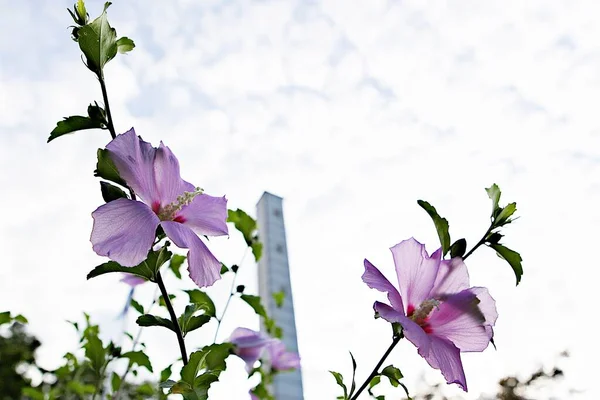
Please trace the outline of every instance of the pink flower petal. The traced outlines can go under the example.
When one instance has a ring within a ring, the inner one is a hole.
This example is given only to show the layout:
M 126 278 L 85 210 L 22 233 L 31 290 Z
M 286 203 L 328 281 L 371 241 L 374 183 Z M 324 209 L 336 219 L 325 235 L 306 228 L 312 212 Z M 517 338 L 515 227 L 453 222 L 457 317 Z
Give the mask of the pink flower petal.
M 191 279 L 200 287 L 205 287 L 210 286 L 220 278 L 221 264 L 214 256 L 198 236 L 193 231 L 182 224 L 177 222 L 167 221 L 163 221 L 161 224 L 167 236 L 180 248 L 190 248 L 187 256 L 188 260 L 188 269 Z
M 405 337 L 419 349 L 419 354 L 428 353 L 431 341 L 430 337 L 425 332 L 421 327 L 402 313 L 397 311 L 388 305 L 380 302 L 375 302 L 374 307 L 375 311 L 384 319 L 391 323 L 395 322 L 401 324 L 403 328 L 403 333 Z
M 122 279 L 120 281 L 127 284 L 133 288 L 148 281 L 146 279 L 136 275 L 127 273 L 122 274 L 124 275 Z
M 461 257 L 456 257 L 450 260 L 442 260 L 438 272 L 434 285 L 431 292 L 431 297 L 438 298 L 443 298 L 451 294 L 457 293 L 469 287 L 469 277 L 466 265 L 465 265 Z
M 154 240 L 156 229 L 159 223 L 159 219 L 146 204 L 137 201 L 121 198 L 101 206 L 92 213 L 94 221 L 90 240 L 97 255 L 106 256 L 124 266 L 135 266 L 145 260 Z
M 298 354 L 291 352 L 286 351 L 285 345 L 280 339 L 275 339 L 267 345 L 267 349 L 269 354 L 269 359 L 271 366 L 277 370 L 283 371 L 300 367 L 300 358 Z
M 448 384 L 457 383 L 466 393 L 467 389 L 466 379 L 460 356 L 460 352 L 458 348 L 449 341 L 445 339 L 432 336 L 429 352 L 425 353 L 419 349 L 419 354 L 427 360 L 427 361 L 432 367 L 441 371 Z
M 200 235 L 219 236 L 228 234 L 228 228 L 226 224 L 227 216 L 227 199 L 224 197 L 215 197 L 204 194 L 195 197 L 189 206 L 184 206 L 177 216 L 183 217 L 184 224 L 192 229 Z
M 240 358 L 246 362 L 246 371 L 251 371 L 256 361 L 260 358 L 265 346 L 272 342 L 274 339 L 269 338 L 261 333 L 247 328 L 238 327 L 233 331 L 231 337 L 226 341 L 233 343 L 236 347 L 235 352 Z
M 394 246 L 390 249 L 393 256 L 399 283 L 400 294 L 404 302 L 404 306 L 408 308 L 410 306 L 418 307 L 423 301 L 428 299 L 438 273 L 441 257 L 441 249 L 437 251 L 430 257 L 427 253 L 424 245 L 418 242 L 413 237 Z
M 433 335 L 450 340 L 461 351 L 482 351 L 489 345 L 492 334 L 490 323 L 486 323 L 486 318 L 495 318 L 496 314 L 494 301 L 485 288 L 480 288 L 481 299 L 471 288 L 452 295 L 440 304 L 438 308 L 433 310 L 428 321 Z M 483 310 L 494 315 L 485 316 Z M 483 300 L 484 308 L 479 307 Z
M 160 201 L 159 193 L 156 185 L 154 173 L 154 162 L 156 149 L 151 146 L 151 144 L 141 140 L 132 128 L 125 133 L 119 135 L 109 143 L 106 147 L 120 175 L 133 190 L 140 199 L 149 205 L 156 201 Z
M 371 263 L 366 258 L 364 261 L 365 271 L 362 276 L 362 280 L 366 283 L 369 288 L 375 289 L 387 293 L 389 301 L 394 309 L 399 310 L 404 310 L 403 302 L 398 291 L 380 271 Z
M 154 163 L 154 171 L 156 183 L 158 190 L 161 203 L 163 207 L 177 200 L 177 197 L 185 192 L 192 192 L 196 189 L 193 185 L 183 180 L 180 175 L 180 167 L 177 159 L 170 149 L 161 142 L 159 147 L 156 151 Z

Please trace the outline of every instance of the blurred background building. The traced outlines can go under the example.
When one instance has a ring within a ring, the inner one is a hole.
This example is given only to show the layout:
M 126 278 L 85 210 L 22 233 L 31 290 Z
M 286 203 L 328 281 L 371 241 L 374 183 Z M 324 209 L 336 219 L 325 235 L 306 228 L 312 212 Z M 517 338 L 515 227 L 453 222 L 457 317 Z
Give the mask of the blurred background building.
M 257 217 L 260 239 L 263 244 L 263 254 L 258 265 L 259 294 L 262 298 L 268 314 L 283 329 L 283 341 L 288 351 L 298 352 L 296 328 L 293 301 L 290 278 L 285 229 L 282 205 L 282 198 L 264 191 L 257 205 Z M 300 368 L 291 372 L 284 372 L 275 377 L 272 388 L 274 397 L 278 400 L 303 400 L 303 389 L 301 372 Z M 272 293 L 283 292 L 285 296 L 282 306 L 278 308 Z

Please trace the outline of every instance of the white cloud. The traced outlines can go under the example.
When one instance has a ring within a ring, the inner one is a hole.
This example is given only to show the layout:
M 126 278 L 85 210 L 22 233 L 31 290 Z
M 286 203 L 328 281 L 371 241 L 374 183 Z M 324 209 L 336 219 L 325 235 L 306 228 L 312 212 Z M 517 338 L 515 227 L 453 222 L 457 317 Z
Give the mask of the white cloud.
M 164 141 L 180 158 L 184 177 L 214 194 L 227 193 L 231 207 L 251 210 L 264 189 L 283 196 L 307 400 L 333 397 L 337 389 L 327 369 L 350 370 L 346 350 L 352 350 L 359 362 L 359 378 L 365 376 L 387 344 L 389 328 L 382 322 L 371 320 L 371 303 L 378 296 L 359 281 L 365 256 L 391 275 L 392 266 L 387 247 L 413 234 L 433 248 L 438 241 L 430 221 L 415 203 L 418 198 L 428 199 L 450 221 L 453 238 L 465 237 L 473 244 L 484 231 L 489 207 L 483 188 L 496 181 L 505 192 L 505 201 L 517 201 L 522 218 L 507 229 L 507 243 L 523 253 L 525 272 L 522 285 L 516 289 L 510 268 L 484 249 L 469 261 L 473 284 L 490 286 L 500 311 L 497 333 L 498 350 L 464 357 L 471 392 L 491 391 L 500 375 L 529 372 L 542 363 L 549 365 L 565 347 L 571 351 L 565 385 L 593 393 L 589 360 L 596 358 L 589 321 L 598 274 L 592 256 L 596 245 L 600 128 L 596 117 L 600 83 L 595 2 L 415 2 L 376 1 L 350 6 L 345 2 L 241 1 L 225 2 L 132 2 L 114 4 L 108 11 L 119 34 L 134 38 L 138 48 L 110 63 L 106 71 L 112 109 L 119 131 L 133 126 L 147 141 Z M 44 362 L 55 364 L 62 353 L 76 346 L 70 327 L 61 320 L 77 319 L 83 309 L 105 316 L 120 309 L 127 290 L 108 277 L 85 282 L 85 273 L 101 261 L 89 247 L 90 213 L 101 201 L 93 175 L 95 150 L 107 143 L 109 134 L 89 131 L 44 144 L 50 130 L 61 117 L 85 112 L 87 103 L 101 98 L 95 79 L 79 62 L 77 45 L 69 40 L 69 16 L 58 6 L 45 4 L 35 11 L 29 3 L 14 4 L 0 18 L 3 39 L 0 46 L 0 156 L 3 220 L 0 237 L 5 258 L 0 274 L 0 304 L 26 314 L 45 345 L 40 355 Z M 429 370 L 407 343 L 389 359 L 403 369 L 411 388 L 425 370 L 428 383 L 443 382 L 438 372 Z M 238 262 L 243 244 L 233 239 L 210 242 L 216 253 L 228 263 Z M 148 331 L 148 345 L 158 364 L 169 363 L 162 344 L 174 338 Z M 234 328 L 234 316 L 255 324 L 241 304 L 233 309 L 226 331 Z M 244 278 L 256 289 L 250 264 Z M 239 365 L 224 381 L 240 379 Z M 92 13 L 99 11 L 101 2 L 90 2 Z

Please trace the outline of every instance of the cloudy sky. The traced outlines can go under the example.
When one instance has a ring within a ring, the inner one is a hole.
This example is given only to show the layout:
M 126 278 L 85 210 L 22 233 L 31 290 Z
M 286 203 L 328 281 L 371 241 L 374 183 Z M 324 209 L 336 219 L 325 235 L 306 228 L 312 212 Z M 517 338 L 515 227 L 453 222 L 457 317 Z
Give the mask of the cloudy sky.
M 365 256 L 391 278 L 393 265 L 389 247 L 413 235 L 432 251 L 439 245 L 433 224 L 415 201 L 427 199 L 449 220 L 453 239 L 464 237 L 473 245 L 486 230 L 491 205 L 483 189 L 495 182 L 503 189 L 503 203 L 516 200 L 520 219 L 506 230 L 506 244 L 523 254 L 525 274 L 517 288 L 510 268 L 486 248 L 468 259 L 472 284 L 489 287 L 499 309 L 495 340 L 499 350 L 463 356 L 471 398 L 494 391 L 498 379 L 507 374 L 526 374 L 558 363 L 568 375 L 553 395 L 572 398 L 598 398 L 593 361 L 600 357 L 594 333 L 598 271 L 596 252 L 600 219 L 600 123 L 597 118 L 600 101 L 600 6 L 594 0 L 416 1 L 192 0 L 165 1 L 115 1 L 108 13 L 117 33 L 134 39 L 137 47 L 130 55 L 117 57 L 105 71 L 117 132 L 134 127 L 143 138 L 157 145 L 162 139 L 180 159 L 183 177 L 214 195 L 227 194 L 230 208 L 243 208 L 251 213 L 264 190 L 283 197 L 306 400 L 334 398 L 339 392 L 327 370 L 350 373 L 349 349 L 359 362 L 358 377 L 364 379 L 389 343 L 389 326 L 372 318 L 372 302 L 383 298 L 360 280 Z M 49 133 L 61 117 L 84 113 L 88 103 L 102 100 L 98 83 L 81 62 L 77 44 L 70 40 L 68 2 L 0 1 L 0 197 L 2 266 L 0 270 L 0 307 L 25 314 L 44 345 L 38 356 L 47 368 L 58 366 L 61 355 L 76 348 L 76 337 L 64 319 L 78 320 L 84 310 L 103 323 L 108 336 L 118 337 L 123 323 L 115 319 L 128 291 L 115 275 L 85 281 L 86 272 L 105 260 L 95 255 L 88 240 L 92 224 L 90 213 L 102 202 L 94 171 L 96 149 L 108 144 L 108 132 L 86 131 L 45 144 Z M 409 342 L 401 344 L 388 359 L 403 370 L 408 386 L 415 392 L 444 381 L 438 371 L 431 370 Z M 247 392 L 242 363 L 231 358 L 228 371 L 212 392 L 214 398 L 244 398 Z M 150 330 L 143 335 L 158 371 L 177 357 L 174 336 Z M 211 241 L 211 248 L 225 263 L 239 263 L 245 248 L 238 234 Z M 222 340 L 238 325 L 259 326 L 246 305 L 234 303 L 219 335 Z M 256 291 L 256 267 L 246 259 L 240 277 L 250 291 Z M 189 348 L 199 347 L 214 335 L 214 324 L 189 337 Z M 230 282 L 226 278 L 211 290 L 221 307 Z M 149 285 L 138 292 L 139 300 L 148 304 L 155 290 Z M 88 1 L 88 9 L 94 17 L 101 11 L 101 1 Z M 572 355 L 565 361 L 557 355 L 565 349 Z M 132 319 L 126 329 L 136 332 Z

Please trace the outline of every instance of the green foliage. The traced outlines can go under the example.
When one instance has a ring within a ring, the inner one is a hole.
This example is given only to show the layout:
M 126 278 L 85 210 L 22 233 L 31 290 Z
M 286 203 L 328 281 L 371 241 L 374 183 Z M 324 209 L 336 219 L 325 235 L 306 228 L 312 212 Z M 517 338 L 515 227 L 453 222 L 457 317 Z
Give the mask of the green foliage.
M 216 308 L 214 303 L 210 297 L 204 292 L 198 289 L 188 290 L 185 292 L 188 294 L 190 303 L 197 305 L 199 310 L 204 310 L 204 314 L 211 317 L 216 317 Z
M 515 274 L 517 286 L 520 282 L 523 274 L 522 259 L 519 253 L 506 247 L 499 242 L 504 236 L 497 231 L 502 227 L 512 222 L 515 218 L 511 218 L 516 211 L 516 203 L 510 203 L 504 207 L 499 206 L 501 195 L 501 190 L 495 183 L 489 188 L 485 188 L 492 202 L 491 225 L 483 240 L 483 243 L 495 250 L 499 257 L 507 261 Z
M 107 17 L 106 10 L 112 3 L 107 2 L 101 15 L 92 22 L 81 27 L 78 32 L 78 41 L 80 48 L 86 59 L 86 65 L 91 71 L 100 75 L 102 70 L 106 63 L 116 56 L 118 50 L 116 30 L 110 26 Z
M 186 259 L 186 256 L 176 254 L 172 256 L 169 267 L 175 276 L 179 279 L 183 278 L 182 277 L 180 270 L 183 263 Z
M 107 351 L 103 346 L 101 341 L 94 330 L 89 330 L 85 338 L 86 340 L 83 346 L 85 350 L 85 354 L 86 358 L 90 363 L 91 368 L 98 377 L 102 376 L 105 366 L 107 359 Z
M 58 122 L 56 127 L 52 130 L 48 139 L 47 142 L 49 142 L 63 135 L 76 132 L 76 131 L 92 129 L 105 129 L 105 126 L 100 122 L 93 119 L 89 117 L 83 116 L 69 116 Z
M 201 315 L 197 316 L 194 314 L 198 311 L 203 310 L 202 306 L 195 304 L 191 304 L 186 306 L 184 313 L 179 317 L 179 325 L 183 335 L 185 337 L 187 333 L 188 333 L 199 328 L 211 320 L 211 316 L 207 315 Z
M 454 242 L 450 248 L 450 254 L 451 258 L 457 257 L 461 257 L 465 254 L 467 245 L 466 239 L 462 238 Z
M 161 266 L 171 258 L 172 254 L 165 245 L 158 251 L 151 250 L 148 255 L 147 259 L 135 267 L 124 267 L 113 261 L 106 262 L 96 267 L 87 274 L 87 280 L 107 273 L 119 272 L 132 274 L 146 279 L 155 282 L 156 274 Z
M 40 347 L 40 342 L 34 337 L 27 333 L 23 324 L 17 321 L 15 321 L 16 317 L 11 317 L 9 312 L 4 312 L 0 314 L 0 324 L 5 323 L 9 323 L 13 324 L 7 330 L 5 336 L 0 335 L 0 399 L 16 399 L 21 398 L 21 390 L 29 385 L 30 381 L 17 372 L 17 368 L 28 366 L 35 364 L 35 351 Z
M 176 332 L 176 329 L 173 324 L 171 320 L 149 314 L 144 314 L 137 318 L 136 323 L 140 326 L 144 327 L 157 326 L 161 326 Z
M 132 365 L 137 365 L 145 368 L 150 372 L 154 372 L 149 358 L 143 351 L 131 351 L 125 353 L 121 355 L 121 358 L 127 358 Z
M 181 380 L 177 382 L 170 381 L 162 382 L 161 387 L 169 388 L 169 394 L 182 394 L 185 399 L 204 400 L 208 400 L 208 391 L 212 383 L 218 381 L 220 374 L 226 367 L 225 359 L 233 352 L 233 345 L 229 343 L 213 344 L 191 354 L 188 364 L 183 367 L 181 371 Z
M 266 310 L 261 301 L 261 297 L 254 295 L 243 294 L 239 297 L 244 301 L 254 310 L 256 314 L 264 318 L 268 318 L 268 316 Z
M 228 210 L 228 217 L 227 221 L 233 223 L 236 229 L 241 232 L 247 245 L 251 248 L 256 262 L 258 262 L 262 255 L 262 243 L 260 243 L 258 233 L 256 221 L 240 208 L 236 210 Z
M 101 181 L 100 183 L 101 189 L 101 193 L 104 200 L 107 203 L 120 198 L 128 198 L 127 194 L 121 189 L 107 182 Z
M 280 291 L 272 293 L 272 297 L 275 303 L 276 307 L 280 308 L 283 306 L 285 298 L 285 292 L 282 290 L 280 290 Z
M 522 261 L 520 254 L 510 249 L 503 245 L 499 244 L 490 244 L 490 247 L 494 249 L 497 252 L 498 256 L 507 261 L 513 270 L 515 274 L 516 278 L 516 284 L 519 285 L 520 281 L 523 274 Z
M 341 400 L 347 400 L 349 399 L 348 395 L 348 391 L 346 386 L 343 381 L 343 377 L 341 373 L 334 371 L 328 371 L 333 375 L 335 379 L 337 384 L 341 387 L 343 391 L 343 395 L 341 396 L 336 397 L 336 399 Z
M 122 37 L 117 40 L 117 48 L 119 53 L 124 54 L 132 50 L 135 46 L 134 41 L 126 37 Z
M 143 314 L 144 314 L 144 309 L 142 305 L 138 303 L 135 299 L 131 298 L 130 303 L 130 304 L 138 313 Z
M 450 249 L 450 245 L 451 241 L 449 231 L 449 225 L 448 221 L 440 216 L 437 212 L 435 208 L 426 201 L 422 200 L 418 200 L 418 204 L 427 212 L 433 221 L 441 243 L 443 253 L 444 257 Z
M 94 172 L 94 176 L 99 177 L 118 184 L 126 188 L 126 182 L 120 177 L 119 173 L 110 156 L 108 150 L 104 149 L 98 149 L 97 154 L 97 160 L 96 169 Z
M 0 312 L 0 325 L 6 324 L 8 323 L 17 322 L 21 324 L 26 324 L 29 322 L 28 321 L 23 315 L 19 314 L 14 316 L 15 317 L 12 316 L 10 311 L 5 311 L 7 312 Z

